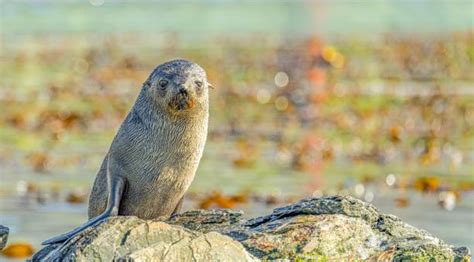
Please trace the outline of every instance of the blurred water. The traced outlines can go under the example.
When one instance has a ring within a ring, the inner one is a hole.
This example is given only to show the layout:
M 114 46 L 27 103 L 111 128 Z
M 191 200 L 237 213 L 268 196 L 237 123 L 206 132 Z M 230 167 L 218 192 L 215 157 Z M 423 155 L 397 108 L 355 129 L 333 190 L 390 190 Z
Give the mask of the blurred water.
M 407 223 L 419 228 L 425 230 L 449 244 L 457 246 L 466 246 L 473 250 L 474 246 L 474 193 L 470 192 L 463 195 L 463 199 L 454 210 L 448 211 L 441 208 L 437 205 L 437 200 L 435 197 L 423 195 L 415 192 L 411 193 L 407 192 L 409 196 L 410 205 L 404 208 L 397 208 L 393 199 L 399 196 L 395 191 L 388 192 L 383 196 L 376 198 L 373 203 L 378 209 L 384 213 L 393 214 L 399 217 Z
M 277 38 L 303 37 L 313 35 L 331 38 L 354 36 L 361 38 L 383 37 L 385 33 L 411 34 L 419 36 L 427 34 L 442 35 L 446 33 L 468 31 L 472 29 L 473 20 L 472 13 L 474 1 L 468 0 L 438 1 L 370 0 L 364 1 L 274 1 L 270 4 L 266 1 L 143 1 L 135 2 L 106 0 L 103 5 L 94 6 L 87 1 L 1 1 L 0 31 L 3 48 L 35 43 L 35 38 L 50 39 L 52 45 L 62 45 L 55 42 L 56 37 L 134 34 L 148 37 L 152 43 L 157 35 L 177 36 L 193 48 L 208 45 L 211 38 L 221 36 L 237 38 L 259 35 Z M 17 186 L 19 181 L 31 182 L 40 189 L 59 187 L 62 194 L 59 199 L 64 199 L 66 193 L 76 189 L 87 191 L 94 178 L 96 168 L 107 148 L 109 142 L 101 137 L 90 141 L 77 141 L 78 147 L 67 145 L 62 152 L 56 148 L 51 152 L 63 155 L 80 155 L 85 159 L 73 170 L 58 167 L 49 174 L 32 173 L 30 169 L 23 166 L 22 158 L 13 148 L 12 155 L 0 159 L 0 223 L 11 228 L 9 242 L 28 241 L 38 248 L 44 239 L 72 229 L 86 220 L 86 204 L 73 205 L 58 201 L 47 201 L 43 204 L 17 196 Z M 264 166 L 237 170 L 229 165 L 231 155 L 222 155 L 223 149 L 232 148 L 230 144 L 216 143 L 208 146 L 198 174 L 190 191 L 202 195 L 214 190 L 229 194 L 246 191 L 283 198 L 290 196 L 295 199 L 307 196 L 318 186 L 336 193 L 336 176 L 347 178 L 360 177 L 368 173 L 382 175 L 387 172 L 358 170 L 350 163 L 335 163 L 339 167 L 326 170 L 323 184 L 311 177 L 292 173 L 270 163 Z M 450 244 L 474 248 L 474 192 L 463 193 L 461 200 L 452 212 L 438 207 L 436 195 L 425 195 L 412 191 L 400 191 L 378 186 L 371 189 L 375 193 L 374 204 L 383 212 L 395 214 L 410 224 L 425 229 Z M 244 210 L 247 217 L 267 214 L 274 206 L 256 202 L 251 202 L 237 207 Z M 402 95 L 425 91 L 425 82 L 418 89 L 405 82 L 396 90 Z M 444 87 L 451 93 L 472 95 L 472 82 L 461 83 L 462 88 Z M 438 167 L 421 169 L 422 173 L 451 175 L 449 167 Z M 395 163 L 393 167 L 384 167 L 391 172 L 406 170 L 412 172 L 416 168 L 407 168 L 407 163 Z M 410 204 L 403 208 L 397 207 L 394 199 L 401 196 L 407 198 Z M 457 175 L 470 175 L 472 162 L 455 171 Z M 184 209 L 196 209 L 198 200 L 188 197 Z M 374 89 L 368 88 L 368 94 L 375 94 Z M 465 159 L 473 159 L 471 152 Z M 128 49 L 137 48 L 129 43 Z M 25 36 L 27 41 L 18 41 Z M 464 147 L 471 146 L 465 142 Z
M 371 37 L 390 32 L 424 34 L 465 31 L 471 29 L 473 1 L 467 0 L 439 1 L 404 1 L 394 0 L 378 1 L 374 0 L 354 1 L 330 1 L 326 0 L 306 1 L 177 1 L 106 1 L 101 5 L 95 6 L 86 1 L 2 1 L 2 35 L 9 37 L 40 34 L 102 33 L 145 32 L 156 34 L 171 32 L 184 38 L 190 37 L 194 40 L 219 35 L 227 35 L 242 36 L 254 33 L 264 33 L 268 36 L 290 36 L 319 35 L 329 37 L 353 35 L 361 37 Z

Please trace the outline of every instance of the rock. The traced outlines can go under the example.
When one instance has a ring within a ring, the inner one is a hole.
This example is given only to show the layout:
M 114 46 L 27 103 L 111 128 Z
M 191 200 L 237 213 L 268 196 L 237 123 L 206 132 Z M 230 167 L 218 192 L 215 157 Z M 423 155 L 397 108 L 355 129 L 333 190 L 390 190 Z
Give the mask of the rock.
M 95 260 L 106 261 L 133 261 L 137 260 L 144 261 L 197 261 L 226 260 L 230 257 L 238 261 L 256 261 L 257 259 L 250 255 L 240 243 L 227 236 L 214 232 L 203 233 L 190 230 L 180 226 L 168 224 L 160 221 L 150 220 L 146 221 L 135 217 L 120 216 L 112 218 L 96 227 L 87 230 L 80 235 L 61 245 L 52 245 L 47 247 L 35 254 L 32 260 L 53 261 L 69 261 L 73 260 L 82 261 L 91 261 Z
M 107 260 L 132 261 L 136 260 L 207 261 L 213 260 L 234 261 L 245 261 L 282 259 L 303 260 L 345 260 L 440 261 L 452 260 L 459 261 L 470 259 L 470 250 L 464 247 L 455 248 L 434 237 L 427 232 L 408 225 L 395 216 L 382 214 L 373 206 L 353 198 L 336 196 L 310 199 L 306 199 L 294 204 L 276 209 L 269 215 L 248 220 L 242 218 L 242 213 L 227 210 L 191 211 L 180 214 L 165 222 L 156 220 L 145 221 L 134 217 L 118 217 L 112 218 L 96 227 L 90 229 L 61 245 L 47 246 L 34 255 L 33 260 L 68 260 L 88 261 L 93 260 Z
M 8 238 L 9 232 L 9 228 L 8 228 L 4 226 L 0 225 L 0 250 L 1 250 L 6 246 Z

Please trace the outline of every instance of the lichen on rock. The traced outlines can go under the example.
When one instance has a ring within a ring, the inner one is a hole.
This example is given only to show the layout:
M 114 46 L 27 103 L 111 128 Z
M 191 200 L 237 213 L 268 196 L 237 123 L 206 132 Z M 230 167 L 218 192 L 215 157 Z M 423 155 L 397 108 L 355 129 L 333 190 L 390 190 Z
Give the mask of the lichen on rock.
M 408 225 L 395 216 L 382 214 L 372 205 L 351 197 L 336 196 L 301 200 L 297 203 L 276 209 L 269 215 L 247 220 L 242 218 L 242 213 L 228 210 L 195 210 L 180 214 L 167 221 L 147 221 L 132 217 L 115 217 L 89 230 L 61 245 L 45 247 L 34 256 L 32 260 L 72 260 L 85 261 L 98 259 L 105 260 L 201 261 L 219 260 L 232 261 L 253 261 L 257 260 L 290 259 L 298 261 L 370 260 L 399 261 L 413 260 L 432 261 L 461 261 L 470 259 L 470 251 L 464 247 L 455 248 L 424 231 Z

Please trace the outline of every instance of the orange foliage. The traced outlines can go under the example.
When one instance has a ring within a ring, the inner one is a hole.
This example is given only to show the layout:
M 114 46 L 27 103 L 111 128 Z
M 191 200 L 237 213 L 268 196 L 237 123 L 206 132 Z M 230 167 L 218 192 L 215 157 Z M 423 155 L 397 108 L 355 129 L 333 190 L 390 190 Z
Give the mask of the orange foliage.
M 3 255 L 10 258 L 21 259 L 27 258 L 33 255 L 35 251 L 32 246 L 31 244 L 24 242 L 19 242 L 17 243 L 13 243 L 8 246 L 3 250 L 1 251 L 2 255 Z

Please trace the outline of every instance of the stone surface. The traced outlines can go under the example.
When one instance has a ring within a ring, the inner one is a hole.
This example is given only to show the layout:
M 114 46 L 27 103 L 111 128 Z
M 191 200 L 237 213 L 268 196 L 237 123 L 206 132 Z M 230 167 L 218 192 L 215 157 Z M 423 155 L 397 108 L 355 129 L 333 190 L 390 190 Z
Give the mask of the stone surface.
M 146 221 L 133 217 L 117 217 L 87 231 L 63 244 L 46 247 L 33 256 L 33 260 L 76 260 L 81 261 L 98 260 L 141 261 L 147 260 L 160 261 L 239 261 L 268 260 L 286 258 L 294 260 L 360 260 L 409 261 L 414 260 L 431 261 L 461 261 L 470 259 L 470 251 L 464 247 L 455 248 L 424 231 L 408 225 L 395 216 L 380 214 L 374 206 L 353 198 L 336 196 L 303 200 L 294 204 L 276 209 L 269 215 L 248 220 L 242 219 L 242 213 L 225 210 L 201 210 L 185 212 L 165 222 L 155 221 Z
M 7 227 L 0 225 L 0 250 L 1 250 L 6 246 L 8 238 L 9 230 Z
M 151 220 L 146 221 L 135 217 L 114 217 L 93 229 L 88 230 L 82 234 L 61 245 L 51 245 L 36 253 L 32 260 L 58 261 L 69 260 L 86 261 L 201 261 L 219 260 L 252 261 L 257 260 L 249 254 L 241 244 L 227 236 L 214 232 L 203 233 L 189 230 L 180 226 L 167 224 L 163 222 Z

